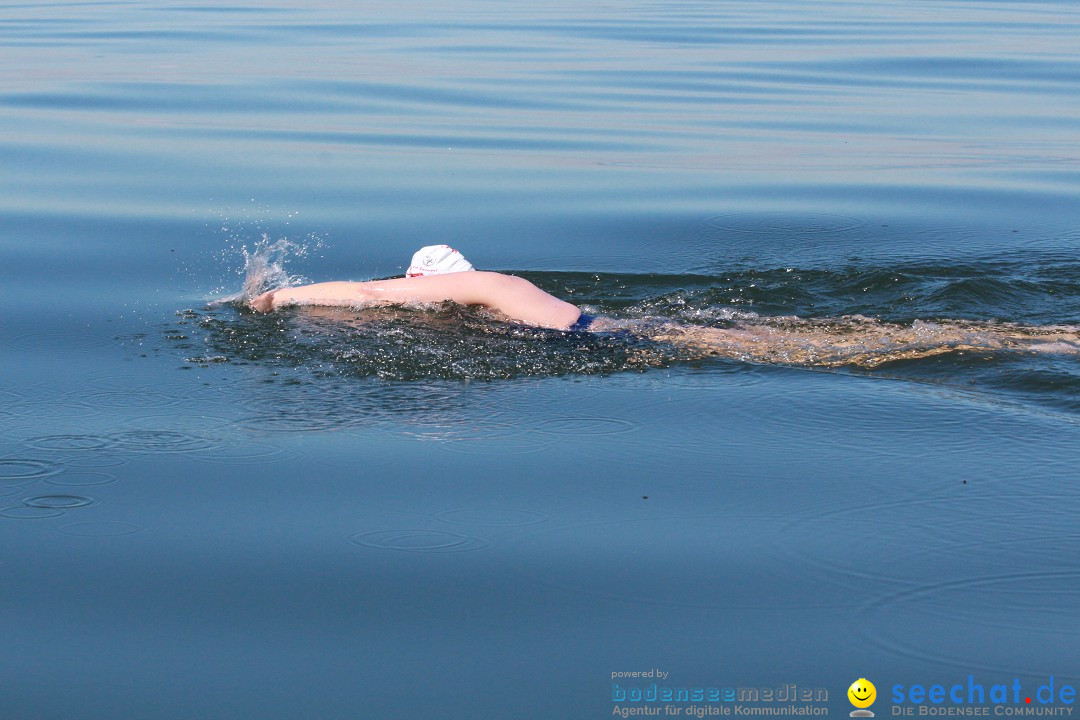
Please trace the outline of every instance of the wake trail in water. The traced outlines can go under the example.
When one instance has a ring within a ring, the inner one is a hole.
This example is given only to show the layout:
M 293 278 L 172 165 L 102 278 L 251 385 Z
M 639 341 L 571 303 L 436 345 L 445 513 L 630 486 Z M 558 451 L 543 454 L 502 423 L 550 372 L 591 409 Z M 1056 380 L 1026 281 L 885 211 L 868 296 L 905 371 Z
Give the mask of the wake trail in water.
M 761 318 L 754 322 L 742 321 L 730 327 L 711 327 L 667 323 L 642 330 L 653 340 L 670 343 L 701 354 L 760 363 L 829 367 L 849 366 L 871 368 L 902 360 L 914 360 L 954 352 L 997 353 L 1014 352 L 1080 354 L 1080 328 L 1069 326 L 1034 327 L 999 323 L 976 323 L 916 321 L 909 325 L 882 322 L 868 317 L 852 316 L 833 319 Z

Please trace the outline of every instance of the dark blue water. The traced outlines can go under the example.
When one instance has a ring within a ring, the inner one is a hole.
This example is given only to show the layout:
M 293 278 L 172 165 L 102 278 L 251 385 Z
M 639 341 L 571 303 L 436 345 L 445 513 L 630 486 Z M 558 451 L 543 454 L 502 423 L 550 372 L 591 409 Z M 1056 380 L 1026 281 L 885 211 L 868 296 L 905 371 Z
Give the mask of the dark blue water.
M 848 714 L 847 686 L 860 677 L 878 685 L 877 716 L 894 714 L 893 685 L 1022 684 L 1025 693 L 1078 683 L 1080 360 L 1076 354 L 999 346 L 992 337 L 1080 325 L 1080 14 L 1072 2 L 942 2 L 429 3 L 241 1 L 225 5 L 186 2 L 0 3 L 0 626 L 3 630 L 1 715 L 16 718 L 494 718 L 611 717 L 613 708 L 664 705 L 613 702 L 612 673 L 662 669 L 670 686 L 826 688 L 829 715 Z M 400 275 L 417 246 L 449 242 L 482 268 L 514 272 L 627 328 L 737 329 L 760 338 L 725 353 L 706 353 L 649 332 L 564 333 L 511 326 L 469 309 L 293 310 L 262 317 L 216 301 L 240 291 L 247 256 L 284 237 L 291 251 L 277 259 L 294 282 Z M 684 712 L 726 703 L 670 703 Z

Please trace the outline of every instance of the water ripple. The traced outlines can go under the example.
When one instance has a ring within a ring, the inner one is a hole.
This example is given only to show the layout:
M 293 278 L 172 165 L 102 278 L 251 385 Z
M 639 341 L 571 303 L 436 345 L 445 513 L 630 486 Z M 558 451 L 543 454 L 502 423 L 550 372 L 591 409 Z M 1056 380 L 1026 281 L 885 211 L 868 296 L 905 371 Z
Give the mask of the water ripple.
M 44 495 L 25 498 L 22 502 L 25 506 L 40 508 L 63 509 L 81 507 L 96 503 L 95 499 L 86 496 L 70 495 Z
M 85 521 L 62 525 L 55 527 L 56 532 L 67 535 L 83 537 L 107 537 L 129 535 L 145 532 L 149 529 L 141 524 L 123 521 Z
M 93 451 L 109 449 L 114 446 L 114 437 L 85 434 L 60 434 L 32 437 L 23 441 L 24 445 L 33 449 L 63 451 Z
M 1080 595 L 1080 569 L 1067 568 L 1058 570 L 1008 572 L 925 583 L 883 597 L 868 607 L 859 626 L 874 627 L 875 632 L 862 632 L 864 642 L 889 656 L 905 657 L 926 664 L 944 665 L 963 672 L 977 671 L 998 674 L 1061 675 L 1061 662 L 1066 662 L 1079 634 L 1074 620 L 1080 609 L 1075 601 Z M 994 661 L 1001 647 L 1009 647 L 1008 663 Z
M 109 436 L 115 443 L 116 450 L 139 453 L 164 453 L 202 451 L 210 450 L 220 443 L 213 439 L 175 430 L 132 430 L 114 433 Z
M 774 237 L 778 235 L 833 234 L 855 231 L 865 226 L 868 222 L 863 218 L 821 213 L 730 213 L 707 218 L 703 224 L 708 229 L 750 234 L 762 234 Z
M 52 485 L 76 487 L 93 486 L 109 484 L 117 481 L 117 476 L 106 473 L 96 472 L 65 471 L 61 474 L 50 477 L 45 482 Z
M 632 432 L 639 429 L 639 423 L 619 418 L 604 417 L 575 416 L 577 417 L 552 417 L 537 421 L 532 424 L 532 429 L 544 433 L 575 436 L 588 435 L 611 435 Z
M 65 514 L 65 509 L 59 508 L 36 507 L 20 506 L 13 506 L 11 507 L 0 508 L 0 516 L 17 519 L 45 519 L 60 516 Z
M 485 539 L 460 533 L 441 530 L 384 530 L 363 532 L 353 535 L 350 539 L 354 544 L 377 549 L 419 553 L 447 553 L 470 552 L 484 550 L 491 546 L 491 542 Z
M 46 478 L 61 472 L 63 468 L 60 464 L 51 461 L 23 458 L 0 458 L 0 483 L 19 483 Z

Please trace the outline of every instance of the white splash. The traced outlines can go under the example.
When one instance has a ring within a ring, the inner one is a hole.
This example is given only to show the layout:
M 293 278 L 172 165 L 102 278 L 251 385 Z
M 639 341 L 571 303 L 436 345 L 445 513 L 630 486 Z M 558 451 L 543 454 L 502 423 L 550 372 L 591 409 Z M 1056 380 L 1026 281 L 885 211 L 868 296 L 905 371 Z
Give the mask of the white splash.
M 313 245 L 294 241 L 284 237 L 272 241 L 265 232 L 250 251 L 247 246 L 241 246 L 240 251 L 244 260 L 241 272 L 243 276 L 242 290 L 238 293 L 217 299 L 214 304 L 238 302 L 247 302 L 265 292 L 293 286 L 307 282 L 303 276 L 290 274 L 286 269 L 287 262 L 293 259 L 305 257 Z

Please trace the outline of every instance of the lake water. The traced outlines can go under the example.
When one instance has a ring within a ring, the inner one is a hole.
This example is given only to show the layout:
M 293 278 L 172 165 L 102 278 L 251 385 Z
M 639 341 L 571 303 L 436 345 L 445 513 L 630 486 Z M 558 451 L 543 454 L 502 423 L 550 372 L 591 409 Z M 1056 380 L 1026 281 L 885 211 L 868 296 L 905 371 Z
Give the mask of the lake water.
M 1073 1 L 980 0 L 540 3 L 235 0 L 229 3 L 110 1 L 0 3 L 0 572 L 1 716 L 15 718 L 597 718 L 625 708 L 720 711 L 737 703 L 617 699 L 632 687 L 825 688 L 828 699 L 801 705 L 845 717 L 850 683 L 864 677 L 878 685 L 877 716 L 918 706 L 893 687 L 1019 684 L 1034 699 L 987 709 L 1072 709 L 1059 695 L 1046 706 L 1036 688 L 1080 683 L 1080 486 L 1080 357 L 985 348 L 835 367 L 777 357 L 705 357 L 623 333 L 564 333 L 515 327 L 463 309 L 252 313 L 214 301 L 239 291 L 247 257 L 280 241 L 273 261 L 294 280 L 366 279 L 401 274 L 417 246 L 449 242 L 480 267 L 522 274 L 552 293 L 619 321 L 762 327 L 813 319 L 832 344 L 865 318 L 924 329 L 959 320 L 983 328 L 1080 324 L 1080 13 Z M 613 673 L 657 670 L 668 676 L 613 679 Z

